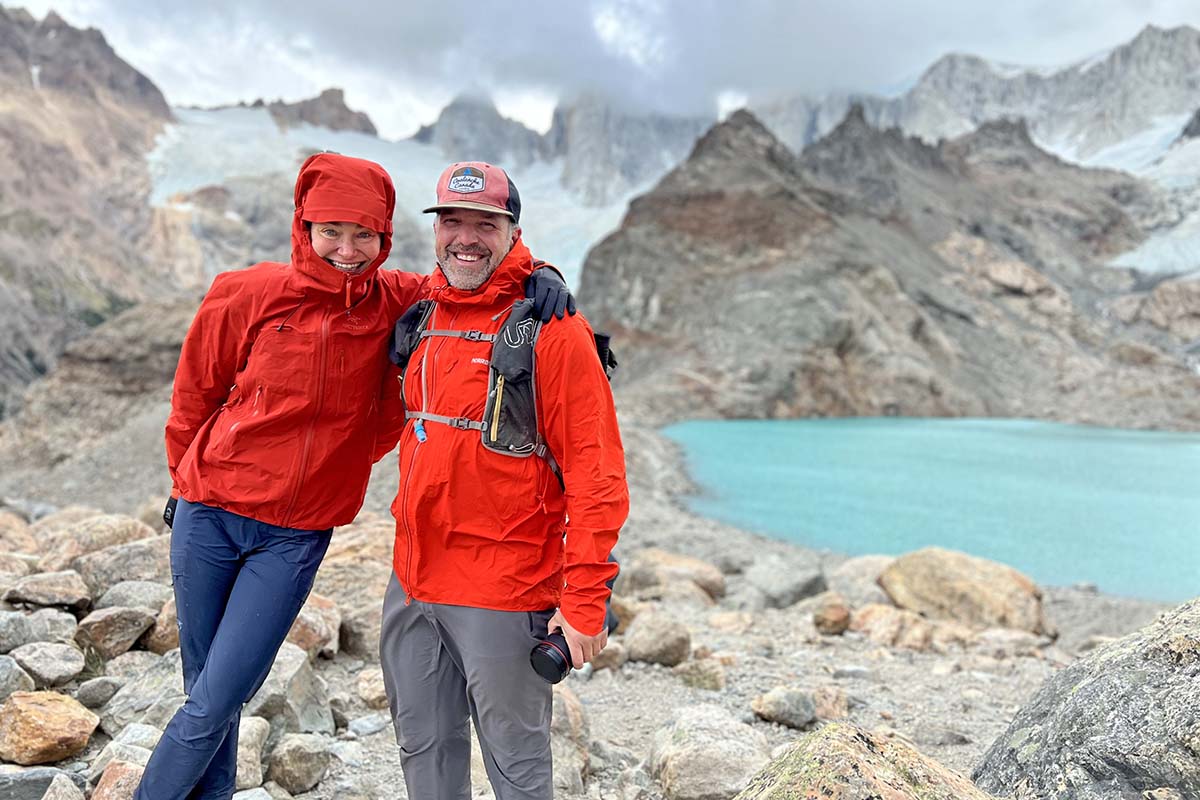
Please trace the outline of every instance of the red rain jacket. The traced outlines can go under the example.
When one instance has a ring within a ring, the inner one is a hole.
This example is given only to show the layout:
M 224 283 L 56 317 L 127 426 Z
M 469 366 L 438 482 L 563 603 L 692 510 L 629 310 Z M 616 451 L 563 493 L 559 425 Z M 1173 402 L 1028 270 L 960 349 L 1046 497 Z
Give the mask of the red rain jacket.
M 624 458 L 611 391 L 596 353 L 591 329 L 581 314 L 544 326 L 536 343 L 536 399 L 542 432 L 563 473 L 565 492 L 543 458 L 506 456 L 483 448 L 478 431 L 457 429 L 437 422 L 425 422 L 426 441 L 419 443 L 412 420 L 405 427 L 400 442 L 400 490 L 391 508 L 398 522 L 393 566 L 406 595 L 421 601 L 504 610 L 540 610 L 559 607 L 570 624 L 582 633 L 596 635 L 602 627 L 609 590 L 605 585 L 617 568 L 606 561 L 629 510 Z M 409 360 L 403 394 L 409 410 L 482 420 L 486 401 L 491 343 L 438 336 L 423 340 Z M 432 295 L 437 305 L 428 329 L 498 331 L 511 304 L 523 297 L 522 284 L 534 268 L 528 248 L 519 240 L 482 288 L 469 293 L 449 287 L 441 269 L 434 271 Z
M 332 154 L 317 154 L 302 165 L 296 184 L 291 263 L 266 263 L 216 276 L 187 333 L 176 373 L 166 436 L 168 466 L 177 495 L 277 526 L 319 530 L 352 522 L 363 502 L 372 463 L 393 448 L 403 423 L 394 371 L 385 356 L 394 319 L 425 293 L 429 277 L 379 268 L 390 251 L 395 192 L 387 173 L 373 162 Z M 305 222 L 355 222 L 383 233 L 380 254 L 361 275 L 345 276 L 319 257 L 312 248 Z

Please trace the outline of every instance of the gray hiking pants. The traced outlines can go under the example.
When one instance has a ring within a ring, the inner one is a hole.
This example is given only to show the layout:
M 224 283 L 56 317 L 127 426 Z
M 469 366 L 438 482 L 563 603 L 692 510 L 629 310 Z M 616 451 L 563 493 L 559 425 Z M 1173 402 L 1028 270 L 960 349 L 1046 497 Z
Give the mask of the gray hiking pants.
M 406 595 L 393 574 L 384 599 L 380 647 L 381 662 L 409 797 L 413 800 L 470 800 L 470 720 L 474 721 L 485 768 L 497 800 L 553 800 L 550 740 L 552 689 L 530 667 L 529 652 L 543 634 L 553 612 L 511 612 L 413 601 L 406 605 Z

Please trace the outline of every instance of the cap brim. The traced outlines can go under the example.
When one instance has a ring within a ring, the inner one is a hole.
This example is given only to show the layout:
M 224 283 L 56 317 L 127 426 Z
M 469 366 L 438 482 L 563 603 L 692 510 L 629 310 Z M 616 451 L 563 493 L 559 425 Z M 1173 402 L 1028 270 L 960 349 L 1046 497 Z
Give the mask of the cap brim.
M 515 218 L 512 213 L 504 209 L 491 205 L 466 201 L 438 204 L 424 209 L 422 213 L 433 213 L 448 209 L 457 209 L 476 210 L 490 213 L 506 215 L 515 220 Z

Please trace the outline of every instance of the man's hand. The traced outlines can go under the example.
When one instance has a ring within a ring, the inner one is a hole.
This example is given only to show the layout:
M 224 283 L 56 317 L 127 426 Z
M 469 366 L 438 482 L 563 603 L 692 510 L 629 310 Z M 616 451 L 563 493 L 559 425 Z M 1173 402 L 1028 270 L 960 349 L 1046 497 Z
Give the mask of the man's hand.
M 576 302 L 560 274 L 553 267 L 541 267 L 533 272 L 527 280 L 525 285 L 526 297 L 534 299 L 534 315 L 544 323 L 549 322 L 552 316 L 560 320 L 567 314 L 574 316 L 576 312 Z
M 560 610 L 556 610 L 547 626 L 547 635 L 560 629 L 567 642 L 573 667 L 579 668 L 596 657 L 607 644 L 608 633 L 607 628 L 602 629 L 600 633 L 590 636 L 580 633 L 568 623 Z

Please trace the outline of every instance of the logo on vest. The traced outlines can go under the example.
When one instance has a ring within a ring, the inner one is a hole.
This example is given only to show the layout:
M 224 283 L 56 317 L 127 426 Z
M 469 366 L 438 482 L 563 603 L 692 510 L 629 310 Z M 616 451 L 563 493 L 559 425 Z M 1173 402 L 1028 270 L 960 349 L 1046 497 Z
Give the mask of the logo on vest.
M 463 167 L 453 172 L 447 183 L 447 190 L 459 193 L 471 193 L 482 192 L 485 187 L 485 181 L 483 173 L 477 169 L 470 167 Z
M 518 348 L 532 343 L 535 321 L 531 319 L 520 321 L 515 327 L 515 331 L 511 328 L 505 327 L 502 339 L 505 345 L 511 348 Z

